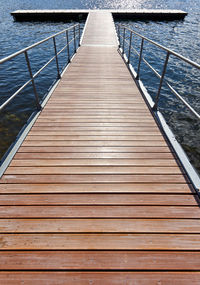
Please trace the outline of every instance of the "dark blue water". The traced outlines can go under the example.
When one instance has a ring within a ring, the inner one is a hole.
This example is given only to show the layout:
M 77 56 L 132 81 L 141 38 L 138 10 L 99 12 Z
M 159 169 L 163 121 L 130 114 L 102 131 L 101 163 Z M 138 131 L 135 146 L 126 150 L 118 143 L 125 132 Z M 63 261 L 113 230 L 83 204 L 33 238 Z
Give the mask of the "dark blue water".
M 30 1 L 26 0 L 22 1 L 14 1 L 8 0 L 1 3 L 0 18 L 0 23 L 1 27 L 0 32 L 0 58 L 4 57 L 67 27 L 74 23 L 53 23 L 49 22 L 43 23 L 37 22 L 27 23 L 18 23 L 13 21 L 10 12 L 19 9 L 105 9 L 109 8 L 116 9 L 138 9 L 143 8 L 176 9 L 181 9 L 187 11 L 188 15 L 184 21 L 160 22 L 142 21 L 124 22 L 138 32 L 166 46 L 199 63 L 200 40 L 199 42 L 200 26 L 199 22 L 200 16 L 200 0 L 188 1 L 190 0 L 181 1 L 147 0 L 149 1 L 135 0 L 111 1 L 105 0 L 81 1 L 75 0 L 71 1 L 67 0 L 57 1 L 50 0 L 46 1 Z M 159 106 L 183 147 L 186 151 L 193 165 L 200 171 L 200 124 L 163 85 Z M 1 113 L 0 128 L 0 137 L 1 141 L 0 150 L 2 156 L 19 131 L 35 108 L 34 99 L 31 84 L 27 89 L 18 96 L 5 111 Z M 200 89 L 199 84 L 199 72 L 185 64 L 172 57 L 169 62 L 166 76 L 170 82 L 184 98 L 188 100 L 196 110 L 200 111 L 199 94 Z M 29 76 L 26 67 L 26 63 L 23 56 L 1 67 L 0 74 L 1 78 L 0 83 L 1 90 L 0 97 L 1 102 L 10 96 Z M 29 53 L 33 72 L 40 68 L 49 58 L 53 53 L 52 41 Z M 56 78 L 55 61 L 48 68 L 37 80 L 37 87 L 40 98 L 42 98 Z M 145 44 L 144 55 L 157 70 L 161 72 L 165 54 L 152 46 Z M 158 87 L 159 81 L 143 63 L 141 77 L 150 94 L 154 98 Z M 65 53 L 59 60 L 61 70 L 66 62 Z M 65 39 L 61 36 L 58 40 L 58 46 L 61 47 L 64 43 Z M 138 58 L 133 55 L 131 61 L 136 67 Z M 134 45 L 138 50 L 140 42 L 135 39 Z

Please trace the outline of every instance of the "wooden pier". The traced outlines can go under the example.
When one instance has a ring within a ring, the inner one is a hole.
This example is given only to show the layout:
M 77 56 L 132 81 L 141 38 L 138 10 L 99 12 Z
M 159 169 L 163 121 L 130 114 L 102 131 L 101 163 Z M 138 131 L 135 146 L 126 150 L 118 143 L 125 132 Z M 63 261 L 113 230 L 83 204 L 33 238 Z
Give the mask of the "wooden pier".
M 0 247 L 0 284 L 12 285 L 95 284 L 172 285 L 200 285 L 200 211 L 197 197 L 162 133 L 155 121 L 118 51 L 117 39 L 111 13 L 107 12 L 91 12 L 88 17 L 81 46 L 43 110 L 0 181 Z
M 88 14 L 95 10 L 91 10 L 84 9 L 80 10 L 76 9 L 65 10 L 67 9 L 60 10 L 56 10 L 19 10 L 11 12 L 11 14 L 17 22 L 18 21 L 64 21 L 79 20 L 83 20 L 87 18 Z M 179 20 L 184 19 L 187 14 L 187 12 L 180 10 L 153 9 L 144 9 L 122 10 L 115 10 L 109 9 L 111 10 L 102 10 L 106 13 L 112 13 L 113 17 L 117 20 L 121 19 L 144 20 Z M 100 10 L 96 10 L 97 11 L 101 12 Z

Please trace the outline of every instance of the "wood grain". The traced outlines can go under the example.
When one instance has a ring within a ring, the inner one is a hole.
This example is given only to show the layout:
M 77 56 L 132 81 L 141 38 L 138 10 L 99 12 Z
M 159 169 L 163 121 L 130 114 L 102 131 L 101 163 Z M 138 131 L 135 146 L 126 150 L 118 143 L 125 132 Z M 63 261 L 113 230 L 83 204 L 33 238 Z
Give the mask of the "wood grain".
M 16 194 L 20 194 L 25 193 L 29 194 L 40 193 L 56 193 L 54 194 L 61 193 L 112 193 L 116 194 L 129 193 L 140 193 L 144 194 L 147 193 L 170 194 L 174 193 L 179 194 L 184 193 L 191 194 L 192 187 L 188 184 L 178 184 L 174 183 L 168 184 L 154 183 L 148 184 L 150 183 L 125 183 L 127 184 L 121 183 L 101 183 L 103 184 L 93 183 L 90 184 L 86 183 L 82 184 L 80 183 L 66 184 L 68 183 L 62 184 L 63 183 L 58 184 L 54 183 L 55 184 L 42 184 L 33 182 L 33 184 L 25 184 L 27 183 L 19 184 L 0 184 L 0 189 L 1 193 Z
M 100 193 L 96 194 L 93 192 L 85 194 L 83 192 L 78 194 L 64 194 L 54 192 L 50 194 L 29 194 L 25 195 L 20 193 L 17 195 L 8 195 L 4 194 L 0 195 L 0 205 L 35 205 L 166 205 L 177 206 L 175 205 L 190 206 L 196 206 L 196 195 L 182 195 L 178 194 L 174 195 L 168 194 L 145 194 L 147 193 L 139 194 L 123 194 L 119 192 L 117 196 L 116 193 L 110 194 L 107 193 L 105 194 Z
M 163 270 L 164 265 L 166 270 L 199 270 L 200 264 L 200 253 L 193 251 L 168 251 L 170 252 L 162 251 L 111 251 L 106 251 L 28 251 L 16 251 L 12 252 L 6 251 L 1 251 L 1 258 L 0 269 L 3 270 L 84 270 L 82 269 L 91 270 Z M 183 261 L 187 259 L 187 263 Z M 183 276 L 186 273 L 182 272 Z
M 126 206 L 128 205 L 120 206 L 106 206 L 108 205 L 100 206 L 63 206 L 57 205 L 59 206 L 0 206 L 0 218 L 52 218 L 173 218 L 200 219 L 200 210 L 198 206 L 194 207 L 190 206 L 184 207 L 186 206 Z M 190 223 L 190 221 L 187 222 Z
M 0 219 L 0 233 L 84 233 L 82 234 L 89 233 L 147 233 L 185 233 L 194 234 L 192 233 L 200 234 L 200 220 L 191 219 L 189 223 L 184 219 Z
M 72 250 L 169 250 L 169 246 L 171 250 L 200 250 L 200 234 L 130 234 L 132 233 L 126 234 L 54 234 L 49 234 L 0 234 L 0 242 L 1 250 Z
M 162 284 L 165 285 L 171 284 L 176 285 L 187 285 L 192 283 L 194 285 L 199 285 L 200 281 L 200 273 L 198 272 L 136 272 L 84 272 L 0 272 L 0 280 L 2 284 L 11 285 L 20 285 L 24 283 L 26 285 L 33 285 L 37 284 L 44 285 L 55 285 L 53 284 L 65 285 L 66 283 L 74 285 L 79 285 L 81 284 L 86 285 L 92 283 L 96 285 L 101 285 L 102 283 L 105 285 L 111 285 L 122 284 L 125 282 L 135 285 L 139 284 L 146 285 Z

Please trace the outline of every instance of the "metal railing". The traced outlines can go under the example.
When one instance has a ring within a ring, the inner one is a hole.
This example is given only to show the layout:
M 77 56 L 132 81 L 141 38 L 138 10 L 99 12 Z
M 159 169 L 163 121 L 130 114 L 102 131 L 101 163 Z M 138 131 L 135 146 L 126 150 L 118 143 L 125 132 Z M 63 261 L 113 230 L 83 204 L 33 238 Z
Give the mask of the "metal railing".
M 30 77 L 30 79 L 19 88 L 15 92 L 15 93 L 10 96 L 4 103 L 0 105 L 0 112 L 29 84 L 32 83 L 35 99 L 36 105 L 38 110 L 41 110 L 41 106 L 40 101 L 35 82 L 35 78 L 55 59 L 56 65 L 55 67 L 57 71 L 57 79 L 60 79 L 61 75 L 61 72 L 59 67 L 58 56 L 65 50 L 67 50 L 67 59 L 66 64 L 68 64 L 69 63 L 71 59 L 70 54 L 70 44 L 74 45 L 73 46 L 73 52 L 75 53 L 77 49 L 77 39 L 79 44 L 80 44 L 81 31 L 81 26 L 80 24 L 76 24 L 49 37 L 23 49 L 15 53 L 11 54 L 11 55 L 0 60 L 0 64 L 2 64 L 11 60 L 22 54 L 24 54 L 27 65 L 28 70 Z M 35 73 L 33 75 L 30 62 L 28 54 L 28 51 L 50 40 L 53 40 L 53 45 L 54 53 L 55 55 L 47 62 Z M 62 34 L 65 34 L 66 40 L 66 44 L 61 50 L 57 51 L 56 38 L 58 36 Z M 70 41 L 69 39 L 69 33 L 72 33 Z
M 171 85 L 165 78 L 165 76 L 170 55 L 172 55 L 178 58 L 194 67 L 198 69 L 200 69 L 200 65 L 169 49 L 158 43 L 147 38 L 127 27 L 123 25 L 118 24 L 117 27 L 117 31 L 119 39 L 120 48 L 122 49 L 122 53 L 125 54 L 125 42 L 128 46 L 127 61 L 128 65 L 130 62 L 131 51 L 133 50 L 135 54 L 139 57 L 137 68 L 137 73 L 136 78 L 138 81 L 140 77 L 140 73 L 141 63 L 142 61 L 149 67 L 160 80 L 159 86 L 157 92 L 153 108 L 154 111 L 157 111 L 160 97 L 161 90 L 164 82 L 166 85 L 170 90 L 197 118 L 200 119 L 200 115 Z M 159 72 L 153 68 L 153 66 L 147 61 L 143 55 L 143 53 L 145 42 L 148 42 L 157 47 L 158 47 L 166 52 L 166 55 L 163 67 L 162 74 L 159 74 Z M 140 48 L 140 52 L 139 52 L 132 46 L 132 42 L 133 36 L 134 35 L 140 38 L 141 40 Z

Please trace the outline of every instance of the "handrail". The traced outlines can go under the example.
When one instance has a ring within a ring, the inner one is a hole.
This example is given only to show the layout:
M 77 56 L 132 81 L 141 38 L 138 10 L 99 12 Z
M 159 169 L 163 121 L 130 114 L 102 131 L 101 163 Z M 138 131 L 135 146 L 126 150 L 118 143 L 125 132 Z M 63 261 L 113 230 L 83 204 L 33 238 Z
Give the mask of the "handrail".
M 200 69 L 200 65 L 193 61 L 172 50 L 152 40 L 144 36 L 143 36 L 137 32 L 135 31 L 134 31 L 126 26 L 122 24 L 123 25 L 117 25 L 120 26 L 133 33 L 141 38 L 142 38 L 147 41 L 162 49 L 179 58 L 199 69 Z
M 55 34 L 48 37 L 25 48 L 4 58 L 0 60 L 0 64 L 1 64 L 25 52 L 26 51 L 27 51 L 45 42 L 52 38 L 57 36 L 67 31 L 68 29 L 68 31 L 74 28 L 74 26 L 76 27 L 81 25 L 79 24 L 75 24 L 77 25 L 74 25 Z
M 119 25 L 118 23 L 117 28 L 120 46 L 122 47 L 122 52 L 124 55 L 125 51 L 125 42 L 129 46 L 128 51 L 128 61 L 127 59 L 128 64 L 130 63 L 130 59 L 131 51 L 132 49 L 136 53 L 139 58 L 139 62 L 138 62 L 136 79 L 139 80 L 140 75 L 140 71 L 141 61 L 143 60 L 145 64 L 149 67 L 160 80 L 160 82 L 156 97 L 153 108 L 154 111 L 157 111 L 160 95 L 161 89 L 164 82 L 166 85 L 175 96 L 179 99 L 180 99 L 183 104 L 199 119 L 200 119 L 200 115 L 171 85 L 164 77 L 166 72 L 168 62 L 170 55 L 173 55 L 185 62 L 189 64 L 198 69 L 200 69 L 200 65 L 189 59 L 172 50 L 167 48 L 160 44 L 145 37 L 124 25 Z M 145 41 L 149 42 L 154 45 L 166 51 L 167 52 L 164 65 L 163 68 L 162 74 L 159 74 L 159 72 L 153 68 L 151 64 L 145 59 L 143 55 L 143 51 L 144 43 Z M 137 51 L 132 45 L 132 35 L 134 34 L 142 39 L 141 41 L 140 52 Z M 129 41 L 127 38 L 126 34 L 126 30 L 130 32 Z M 121 36 L 120 29 L 124 30 L 123 31 Z M 122 40 L 122 45 L 121 42 L 121 38 Z
M 66 48 L 67 50 L 67 58 L 68 64 L 70 61 L 70 52 L 69 47 L 72 42 L 74 43 L 74 54 L 76 51 L 76 40 L 78 39 L 79 45 L 80 43 L 80 31 L 81 29 L 80 24 L 76 24 L 72 26 L 48 37 L 34 44 L 27 47 L 0 60 L 0 64 L 2 64 L 24 53 L 27 64 L 27 67 L 30 75 L 30 79 L 19 88 L 15 92 L 15 93 L 10 96 L 5 102 L 0 105 L 0 111 L 4 109 L 25 87 L 30 83 L 32 82 L 35 98 L 37 109 L 40 110 L 41 106 L 39 101 L 39 97 L 37 91 L 34 78 L 35 79 L 55 58 L 56 62 L 57 74 L 58 74 L 57 79 L 61 78 L 60 77 L 60 73 L 58 59 L 58 55 L 60 55 Z M 53 39 L 53 43 L 54 51 L 55 55 L 47 62 L 34 74 L 32 74 L 32 71 L 29 58 L 28 55 L 28 51 L 50 40 L 51 39 Z M 66 39 L 67 43 L 61 50 L 57 51 L 56 41 L 56 37 L 59 35 L 64 34 L 62 33 L 66 33 Z M 70 29 L 72 32 L 72 38 L 69 42 L 69 33 Z

